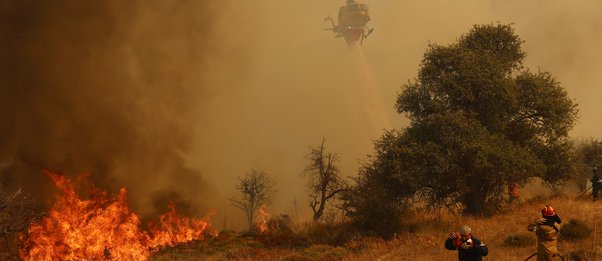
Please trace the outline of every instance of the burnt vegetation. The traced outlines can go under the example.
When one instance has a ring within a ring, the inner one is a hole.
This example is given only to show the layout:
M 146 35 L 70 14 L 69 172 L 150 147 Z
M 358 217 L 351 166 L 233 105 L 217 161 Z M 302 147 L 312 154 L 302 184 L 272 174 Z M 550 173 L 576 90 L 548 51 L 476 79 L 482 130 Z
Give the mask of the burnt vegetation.
M 11 189 L 4 185 L 3 178 L 8 174 L 12 161 L 0 162 L 0 259 L 5 260 L 18 260 L 18 239 L 20 234 L 26 231 L 29 225 L 43 216 L 45 214 L 40 211 L 40 206 L 34 201 L 32 197 L 24 192 L 22 188 L 15 189 Z

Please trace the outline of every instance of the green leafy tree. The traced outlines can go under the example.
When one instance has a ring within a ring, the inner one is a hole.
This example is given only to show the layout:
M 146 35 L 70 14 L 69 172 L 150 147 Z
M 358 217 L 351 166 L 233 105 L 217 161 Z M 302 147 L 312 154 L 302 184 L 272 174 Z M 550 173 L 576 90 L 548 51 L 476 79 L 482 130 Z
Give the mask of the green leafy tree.
M 368 178 L 375 172 L 389 183 L 390 193 L 422 199 L 431 207 L 460 208 L 471 214 L 488 214 L 496 210 L 508 185 L 512 183 L 523 184 L 530 177 L 539 177 L 552 186 L 570 178 L 576 170 L 570 166 L 576 154 L 568 137 L 568 131 L 572 128 L 577 115 L 576 103 L 567 97 L 565 89 L 547 72 L 532 72 L 522 66 L 522 61 L 525 55 L 521 48 L 522 42 L 510 25 L 490 24 L 486 25 L 475 25 L 468 34 L 462 36 L 454 43 L 446 46 L 430 44 L 423 58 L 417 79 L 404 85 L 396 103 L 397 111 L 408 116 L 412 123 L 402 131 L 387 132 L 376 144 L 376 155 L 368 164 L 371 173 L 361 172 L 360 176 Z
M 398 143 L 389 142 L 398 137 L 396 131 L 386 131 L 382 138 L 375 142 L 376 155 L 370 158 L 360 169 L 359 175 L 355 177 L 353 186 L 342 193 L 343 209 L 347 216 L 351 217 L 356 226 L 363 231 L 374 232 L 383 237 L 391 237 L 395 232 L 403 230 L 405 218 L 410 210 L 411 198 L 419 186 L 418 180 L 414 176 L 408 175 L 397 175 L 401 168 L 410 169 L 412 165 L 395 159 L 406 153 L 406 146 L 399 146 L 404 140 L 397 139 Z
M 597 167 L 599 168 L 602 167 L 602 141 L 595 139 L 590 139 L 585 141 L 578 145 L 578 149 L 583 155 L 583 160 L 590 168 Z

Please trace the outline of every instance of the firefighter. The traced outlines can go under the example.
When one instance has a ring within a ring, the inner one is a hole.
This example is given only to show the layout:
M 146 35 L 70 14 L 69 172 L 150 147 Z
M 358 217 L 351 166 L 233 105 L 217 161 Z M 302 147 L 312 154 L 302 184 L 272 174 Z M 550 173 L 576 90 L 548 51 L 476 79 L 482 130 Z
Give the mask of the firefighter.
M 600 178 L 598 174 L 597 167 L 594 167 L 593 170 L 593 175 L 591 180 L 592 184 L 592 193 L 593 201 L 595 202 L 599 197 L 599 192 L 601 188 L 602 190 L 602 180 L 600 180 Z
M 458 261 L 482 261 L 482 256 L 488 256 L 488 250 L 487 246 L 478 239 L 472 236 L 472 232 L 471 227 L 465 226 L 461 229 L 461 233 L 454 232 L 450 233 L 449 237 L 445 242 L 445 248 L 449 250 L 458 250 Z
M 555 223 L 561 224 L 561 221 L 559 217 L 551 206 L 545 206 L 541 211 L 542 215 L 541 219 L 528 226 L 528 230 L 536 233 L 537 237 L 537 261 L 549 261 L 553 260 L 554 256 L 558 255 L 557 245 L 557 241 L 558 229 L 555 225 Z

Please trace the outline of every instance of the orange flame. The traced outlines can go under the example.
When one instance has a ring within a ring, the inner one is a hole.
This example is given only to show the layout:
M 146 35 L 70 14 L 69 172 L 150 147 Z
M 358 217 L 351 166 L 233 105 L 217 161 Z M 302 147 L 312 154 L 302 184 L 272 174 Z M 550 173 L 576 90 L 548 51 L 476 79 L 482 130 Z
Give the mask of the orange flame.
M 70 180 L 57 173 L 44 171 L 52 180 L 55 185 L 62 193 L 43 219 L 29 226 L 27 233 L 20 236 L 21 246 L 20 251 L 20 257 L 25 260 L 97 260 L 101 259 L 120 260 L 146 260 L 150 255 L 161 247 L 204 238 L 206 232 L 213 230 L 206 219 L 193 219 L 177 215 L 174 205 L 170 205 L 170 211 L 160 217 L 160 224 L 151 227 L 150 232 L 142 231 L 140 217 L 131 211 L 127 203 L 127 190 L 123 187 L 114 197 L 109 198 L 106 191 L 94 189 L 90 191 L 90 199 L 83 200 L 79 198 Z
M 170 211 L 160 217 L 160 221 L 158 225 L 151 225 L 150 230 L 151 235 L 153 235 L 152 239 L 153 245 L 158 246 L 173 245 L 177 244 L 205 238 L 205 233 L 209 232 L 209 235 L 213 236 L 217 236 L 217 231 L 212 229 L 208 230 L 210 228 L 210 224 L 203 219 L 194 219 L 179 215 L 176 211 L 174 203 L 169 204 Z M 212 212 L 207 215 L 211 216 L 215 213 Z
M 259 232 L 262 233 L 266 232 L 268 229 L 268 222 L 270 218 L 270 213 L 268 213 L 266 209 L 267 207 L 266 205 L 262 205 L 259 210 L 259 219 L 260 219 L 258 223 Z

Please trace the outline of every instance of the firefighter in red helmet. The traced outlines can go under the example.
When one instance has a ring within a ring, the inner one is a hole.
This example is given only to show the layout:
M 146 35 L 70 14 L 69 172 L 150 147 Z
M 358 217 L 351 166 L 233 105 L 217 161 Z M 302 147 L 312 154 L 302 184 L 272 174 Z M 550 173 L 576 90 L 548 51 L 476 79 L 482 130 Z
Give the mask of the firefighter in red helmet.
M 561 221 L 559 217 L 551 206 L 545 206 L 541 211 L 542 217 L 541 219 L 528 226 L 528 230 L 536 233 L 537 237 L 537 261 L 552 261 L 554 256 L 558 255 L 557 244 L 558 229 L 555 224 L 558 223 L 560 225 Z

